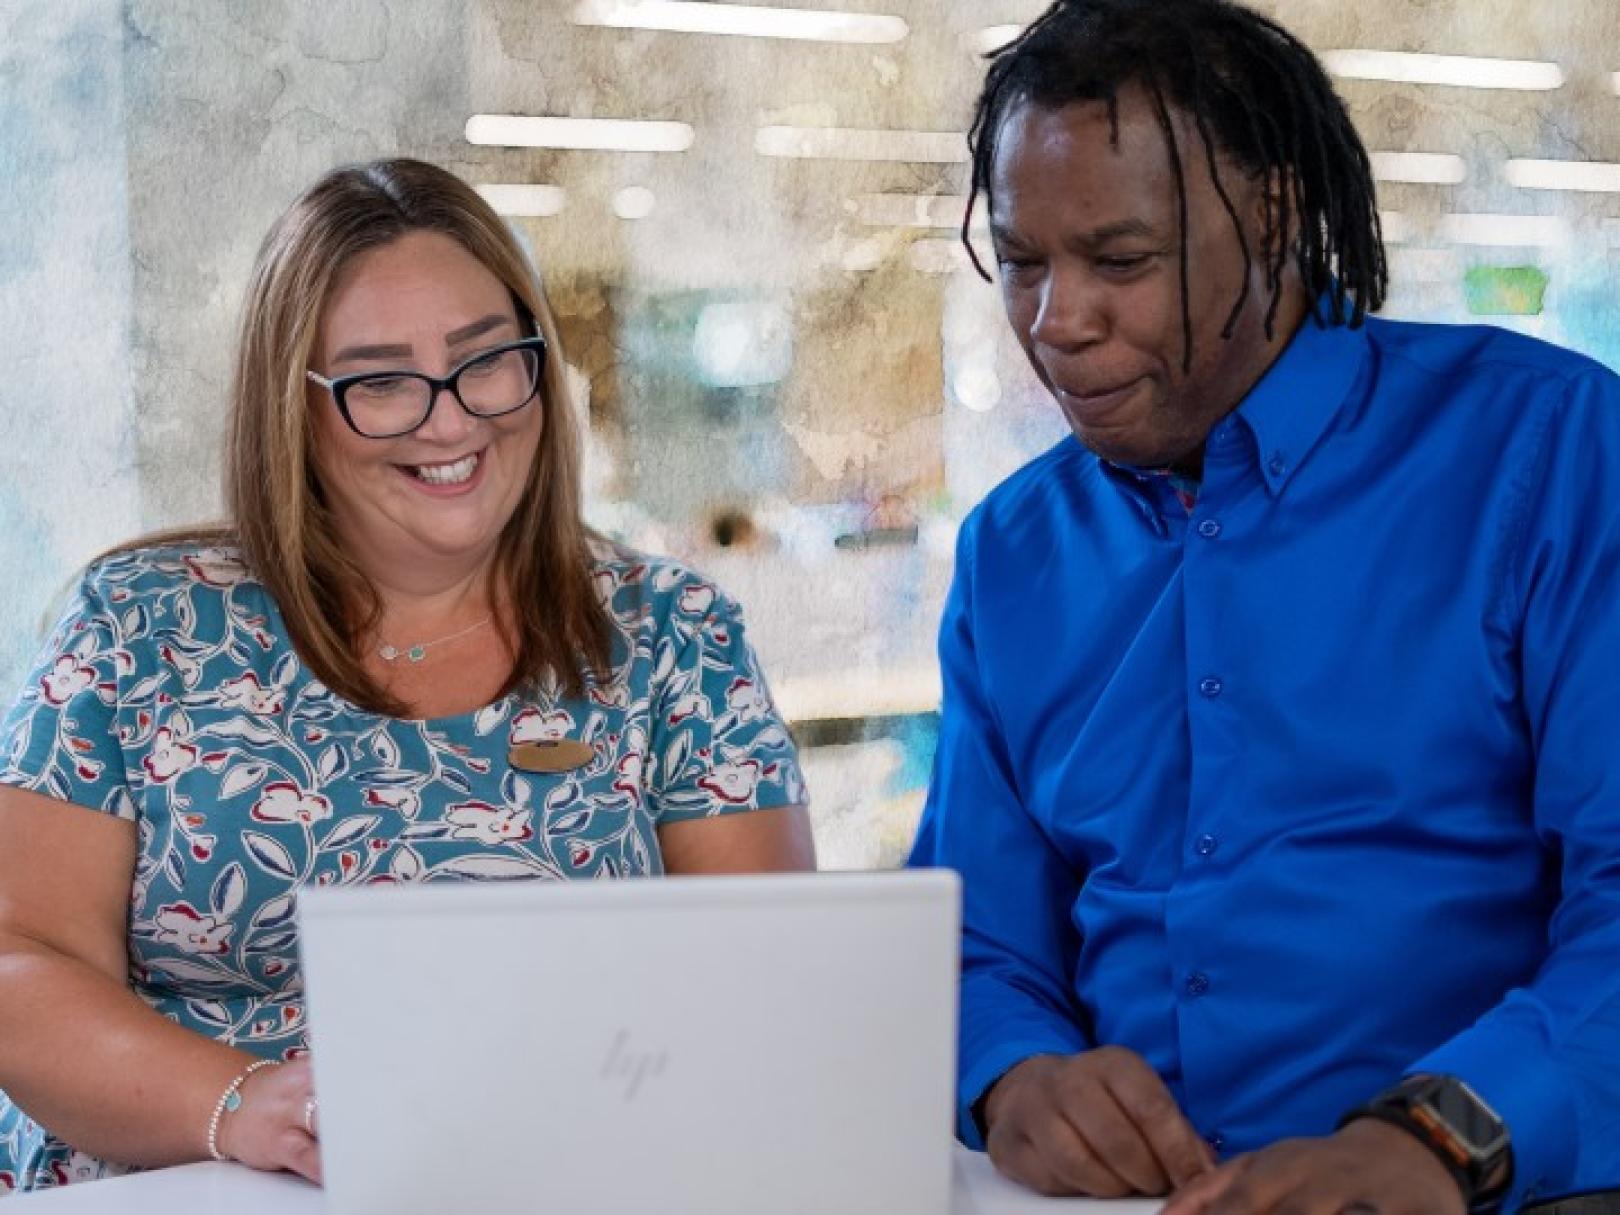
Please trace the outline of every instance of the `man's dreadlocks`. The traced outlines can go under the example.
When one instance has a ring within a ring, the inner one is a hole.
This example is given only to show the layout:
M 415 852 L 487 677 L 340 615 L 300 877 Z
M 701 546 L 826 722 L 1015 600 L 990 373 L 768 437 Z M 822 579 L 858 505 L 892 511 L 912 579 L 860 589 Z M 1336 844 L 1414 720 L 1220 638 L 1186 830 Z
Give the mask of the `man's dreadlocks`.
M 1287 259 L 1292 254 L 1320 321 L 1319 299 L 1328 292 L 1330 323 L 1357 326 L 1386 299 L 1388 276 L 1370 164 L 1363 145 L 1320 63 L 1308 48 L 1280 25 L 1230 0 L 1059 0 L 1011 43 L 993 54 L 968 137 L 973 159 L 971 189 L 962 232 L 966 244 L 977 197 L 988 194 L 998 138 L 1007 115 L 1021 103 L 1053 109 L 1076 102 L 1103 101 L 1118 145 L 1118 91 L 1133 83 L 1145 88 L 1168 146 L 1180 206 L 1181 282 L 1185 365 L 1191 366 L 1192 327 L 1188 291 L 1186 169 L 1170 110 L 1172 105 L 1192 117 L 1222 203 L 1230 216 L 1246 261 L 1252 257 L 1237 212 L 1215 168 L 1218 149 L 1247 172 L 1280 182 L 1276 205 L 1270 189 L 1265 192 L 1266 281 L 1271 295 L 1265 322 L 1271 338 Z M 1222 334 L 1229 338 L 1247 301 L 1250 288 L 1247 274 Z M 981 275 L 989 278 L 970 243 L 967 249 Z

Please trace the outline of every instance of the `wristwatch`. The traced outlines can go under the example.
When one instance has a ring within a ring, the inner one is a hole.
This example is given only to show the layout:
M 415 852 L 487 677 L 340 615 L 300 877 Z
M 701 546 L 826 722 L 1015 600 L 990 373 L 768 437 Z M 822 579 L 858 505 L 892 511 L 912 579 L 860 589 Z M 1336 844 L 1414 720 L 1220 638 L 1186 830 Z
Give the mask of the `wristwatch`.
M 1403 1128 L 1429 1147 L 1449 1170 L 1461 1188 L 1470 1215 L 1495 1215 L 1510 1187 L 1512 1178 L 1512 1152 L 1508 1127 L 1489 1105 L 1463 1081 L 1451 1076 L 1420 1074 L 1408 1077 L 1363 1106 L 1349 1112 L 1339 1122 L 1340 1128 L 1358 1118 L 1372 1117 Z

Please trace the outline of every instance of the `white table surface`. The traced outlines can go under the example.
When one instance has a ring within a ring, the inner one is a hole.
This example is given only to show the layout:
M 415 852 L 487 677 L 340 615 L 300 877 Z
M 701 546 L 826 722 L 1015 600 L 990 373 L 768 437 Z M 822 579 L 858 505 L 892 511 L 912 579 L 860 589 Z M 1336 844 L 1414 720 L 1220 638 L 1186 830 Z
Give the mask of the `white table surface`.
M 319 1189 L 293 1176 L 255 1172 L 240 1165 L 207 1163 L 156 1171 L 123 1178 L 68 1186 L 59 1190 L 8 1199 L 0 1210 L 57 1215 L 64 1213 L 116 1213 L 120 1215 L 323 1215 L 325 1206 Z M 1152 1215 L 1161 1208 L 1157 1201 L 1098 1201 L 1075 1199 L 1043 1199 L 999 1176 L 984 1156 L 955 1145 L 952 1215 Z

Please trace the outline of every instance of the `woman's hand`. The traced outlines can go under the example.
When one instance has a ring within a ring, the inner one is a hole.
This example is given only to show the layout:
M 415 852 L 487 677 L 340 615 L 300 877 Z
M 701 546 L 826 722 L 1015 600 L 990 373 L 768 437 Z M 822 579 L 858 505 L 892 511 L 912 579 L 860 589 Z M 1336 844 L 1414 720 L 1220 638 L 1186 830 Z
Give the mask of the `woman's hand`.
M 216 1137 L 219 1150 L 226 1156 L 265 1171 L 292 1171 L 319 1185 L 322 1179 L 316 1120 L 312 1117 L 306 1126 L 306 1112 L 313 1113 L 313 1079 L 310 1061 L 305 1057 L 276 1067 L 260 1069 L 247 1079 L 240 1088 L 241 1106 L 223 1115 Z

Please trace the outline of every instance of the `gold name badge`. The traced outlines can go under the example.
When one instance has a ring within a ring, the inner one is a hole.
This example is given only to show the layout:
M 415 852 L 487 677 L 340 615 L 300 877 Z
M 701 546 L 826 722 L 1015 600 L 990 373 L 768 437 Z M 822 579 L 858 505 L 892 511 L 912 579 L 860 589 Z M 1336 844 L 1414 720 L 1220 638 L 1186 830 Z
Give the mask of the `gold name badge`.
M 532 773 L 554 773 L 571 771 L 585 765 L 593 759 L 595 752 L 589 744 L 576 740 L 558 740 L 516 744 L 509 749 L 508 760 L 512 767 Z

